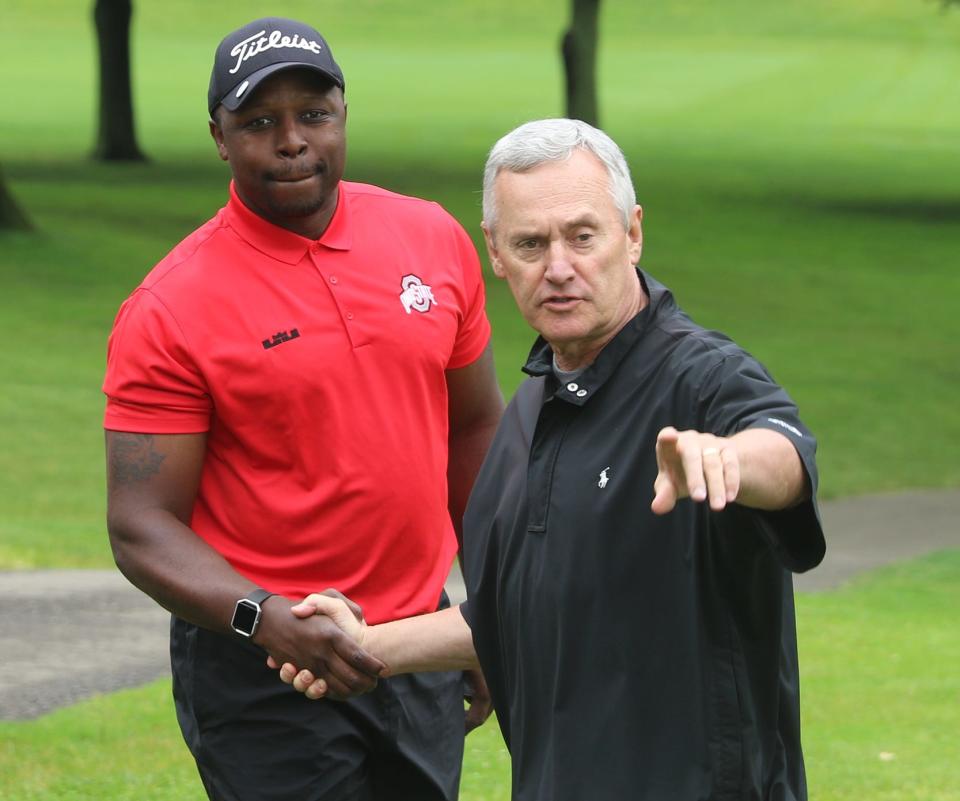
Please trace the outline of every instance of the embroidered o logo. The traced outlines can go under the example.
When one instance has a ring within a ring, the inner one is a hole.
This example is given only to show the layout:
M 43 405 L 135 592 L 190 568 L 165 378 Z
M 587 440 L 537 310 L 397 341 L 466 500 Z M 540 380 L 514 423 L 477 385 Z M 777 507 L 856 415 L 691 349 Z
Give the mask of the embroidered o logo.
M 402 277 L 401 282 L 402 290 L 399 297 L 406 313 L 410 314 L 413 309 L 421 313 L 426 313 L 432 305 L 437 305 L 430 286 L 423 284 L 418 276 L 411 274 Z

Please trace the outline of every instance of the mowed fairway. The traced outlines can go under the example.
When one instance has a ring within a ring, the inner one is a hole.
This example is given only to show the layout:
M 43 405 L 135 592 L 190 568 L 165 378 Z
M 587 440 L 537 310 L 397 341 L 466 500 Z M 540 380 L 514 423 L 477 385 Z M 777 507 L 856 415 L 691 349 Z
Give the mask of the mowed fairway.
M 960 246 L 960 15 L 908 0 L 797 3 L 726 3 L 722 13 L 706 2 L 611 4 L 604 10 L 600 69 L 602 122 L 627 152 L 646 216 L 644 266 L 672 287 L 693 316 L 732 335 L 764 361 L 793 394 L 821 442 L 823 496 L 959 483 L 960 464 L 946 443 L 960 440 L 955 396 L 960 376 L 957 258 Z M 108 565 L 102 522 L 101 378 L 106 334 L 118 303 L 167 249 L 223 203 L 227 176 L 206 131 L 205 93 L 213 44 L 226 28 L 265 11 L 265 4 L 235 3 L 226 15 L 200 4 L 137 2 L 133 42 L 138 127 L 149 165 L 97 165 L 86 159 L 95 135 L 95 54 L 88 10 L 70 2 L 8 2 L 10 31 L 3 56 L 8 74 L 0 162 L 16 195 L 39 226 L 35 235 L 3 235 L 0 306 L 5 384 L 0 469 L 4 475 L 0 565 Z M 556 42 L 564 21 L 565 3 L 459 3 L 436 10 L 433 4 L 329 3 L 320 18 L 347 76 L 350 142 L 349 177 L 436 199 L 452 210 L 479 242 L 479 178 L 486 149 L 506 129 L 528 118 L 562 114 Z M 489 301 L 499 373 L 506 393 L 513 393 L 531 338 L 501 283 L 489 279 Z M 316 19 L 313 4 L 287 2 L 269 9 Z
M 960 7 L 944 14 L 926 0 L 630 1 L 608 0 L 601 11 L 600 122 L 626 151 L 645 216 L 644 267 L 675 290 L 682 305 L 699 321 L 726 331 L 759 357 L 791 392 L 821 442 L 822 496 L 960 484 L 958 389 L 960 364 Z M 152 160 L 144 165 L 99 165 L 87 159 L 95 137 L 96 77 L 91 3 L 68 0 L 4 0 L 4 111 L 0 120 L 0 166 L 11 189 L 37 226 L 31 234 L 0 234 L 0 360 L 4 390 L 0 395 L 0 568 L 110 566 L 103 520 L 102 376 L 106 338 L 118 304 L 166 250 L 224 203 L 227 175 L 207 134 L 205 98 L 213 47 L 224 32 L 258 15 L 281 14 L 309 19 L 328 35 L 347 80 L 350 150 L 347 177 L 438 200 L 458 216 L 481 248 L 479 188 L 484 155 L 494 140 L 518 122 L 562 113 L 558 43 L 568 6 L 560 0 L 385 3 L 381 0 L 203 3 L 137 0 L 133 27 L 134 83 L 140 144 Z M 944 725 L 956 733 L 958 685 L 955 672 L 917 688 L 884 649 L 888 626 L 912 630 L 899 652 L 956 653 L 957 639 L 934 613 L 947 597 L 921 593 L 932 567 L 920 565 L 912 576 L 917 616 L 894 615 L 879 591 L 799 603 L 807 746 L 816 799 L 960 800 L 960 772 L 938 735 Z M 96 790 L 96 770 L 58 795 L 30 794 L 0 784 L 0 798 L 189 798 L 196 789 L 176 738 L 165 690 L 156 687 L 63 712 L 78 719 L 70 748 L 92 741 L 90 761 L 116 753 L 116 720 L 154 720 L 188 780 L 187 790 L 160 782 L 123 797 Z M 501 384 L 511 395 L 531 339 L 502 284 L 488 278 L 488 305 Z M 466 800 L 506 798 L 503 754 L 493 729 L 471 741 Z M 851 729 L 851 716 L 884 706 L 876 686 L 912 701 Z M 16 761 L 52 760 L 11 740 L 0 753 Z M 56 728 L 19 723 L 8 730 L 46 741 Z M 834 644 L 851 635 L 850 619 L 864 645 L 834 657 Z M 907 745 L 884 746 L 900 730 Z M 860 683 L 860 659 L 871 665 Z M 121 775 L 114 788 L 136 781 Z

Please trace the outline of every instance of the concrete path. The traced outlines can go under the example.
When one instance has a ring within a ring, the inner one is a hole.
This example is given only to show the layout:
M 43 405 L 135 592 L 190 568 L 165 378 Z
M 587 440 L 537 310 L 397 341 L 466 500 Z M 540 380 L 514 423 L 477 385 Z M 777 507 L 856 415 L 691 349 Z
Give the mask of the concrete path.
M 96 694 L 141 685 L 169 673 L 167 649 L 168 614 L 130 584 L 116 571 L 52 570 L 40 571 L 0 572 L 0 720 L 27 720 Z M 827 557 L 815 571 L 794 577 L 798 591 L 813 592 L 835 588 L 860 572 L 937 550 L 960 547 L 960 491 L 931 491 L 855 498 L 823 504 L 822 511 L 828 543 Z M 462 578 L 455 570 L 448 583 L 448 592 L 456 603 L 464 597 Z M 69 680 L 64 680 L 64 665 L 68 668 Z
M 827 543 L 827 553 L 823 562 L 813 571 L 795 576 L 794 585 L 798 591 L 816 592 L 836 588 L 856 574 L 935 551 L 960 547 L 960 490 L 947 491 L 917 491 L 897 494 L 862 496 L 823 504 L 821 510 Z

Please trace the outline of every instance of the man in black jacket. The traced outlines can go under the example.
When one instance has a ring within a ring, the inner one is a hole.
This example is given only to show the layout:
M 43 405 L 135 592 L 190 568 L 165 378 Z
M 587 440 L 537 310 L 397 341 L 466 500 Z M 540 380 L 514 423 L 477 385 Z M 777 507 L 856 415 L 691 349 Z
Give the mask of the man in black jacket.
M 477 657 L 488 682 L 513 765 L 513 798 L 524 801 L 756 799 L 790 801 L 807 798 L 800 738 L 798 668 L 791 573 L 818 565 L 826 548 L 816 506 L 815 440 L 799 419 L 796 406 L 760 363 L 722 334 L 700 328 L 680 309 L 669 290 L 635 266 L 642 252 L 641 214 L 623 155 L 607 135 L 577 120 L 545 120 L 520 126 L 492 149 L 485 172 L 483 228 L 494 274 L 508 282 L 521 313 L 540 335 L 523 369 L 530 376 L 508 406 L 472 492 L 465 519 L 465 573 L 469 604 L 418 618 L 365 628 L 347 615 L 341 601 L 313 596 L 297 610 L 330 612 L 394 672 L 468 664 Z M 323 692 L 309 673 L 286 667 L 281 676 L 312 696 Z

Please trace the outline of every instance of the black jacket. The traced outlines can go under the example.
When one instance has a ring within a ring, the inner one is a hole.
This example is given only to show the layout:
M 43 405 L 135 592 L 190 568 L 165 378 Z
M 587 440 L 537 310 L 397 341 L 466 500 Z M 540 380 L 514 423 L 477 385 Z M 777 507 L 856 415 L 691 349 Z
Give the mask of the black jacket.
M 465 609 L 513 764 L 514 798 L 520 801 L 695 801 L 701 799 L 806 799 L 800 738 L 798 670 L 791 573 L 809 569 L 823 558 L 824 540 L 814 500 L 784 512 L 766 513 L 733 504 L 719 514 L 685 500 L 671 513 L 658 518 L 650 510 L 656 473 L 655 440 L 666 425 L 728 435 L 749 427 L 767 427 L 785 434 L 795 444 L 816 495 L 815 440 L 799 420 L 795 405 L 758 362 L 723 335 L 699 328 L 678 308 L 666 287 L 639 273 L 651 301 L 576 379 L 561 386 L 552 371 L 552 351 L 538 339 L 524 369 L 531 375 L 510 403 L 474 488 L 465 518 L 465 572 L 470 607 Z

